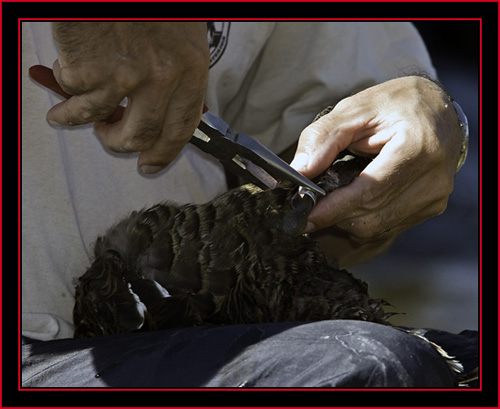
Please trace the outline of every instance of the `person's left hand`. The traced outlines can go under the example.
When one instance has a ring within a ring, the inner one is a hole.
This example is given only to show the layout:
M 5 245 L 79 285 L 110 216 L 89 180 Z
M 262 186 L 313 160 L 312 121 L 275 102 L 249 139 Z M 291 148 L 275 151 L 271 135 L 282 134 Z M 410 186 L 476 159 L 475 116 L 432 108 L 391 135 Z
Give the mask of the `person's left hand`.
M 292 166 L 309 178 L 315 177 L 329 166 L 339 152 L 346 148 L 357 155 L 376 157 L 351 184 L 333 192 L 319 202 L 310 215 L 306 232 L 313 232 L 328 228 L 329 244 L 326 250 L 329 255 L 338 259 L 341 265 L 354 264 L 373 256 L 386 248 L 400 232 L 444 211 L 454 184 L 454 177 L 460 154 L 462 138 L 456 112 L 444 91 L 436 83 L 421 77 L 412 76 L 392 80 L 367 89 L 343 100 L 329 113 L 310 125 L 302 132 Z

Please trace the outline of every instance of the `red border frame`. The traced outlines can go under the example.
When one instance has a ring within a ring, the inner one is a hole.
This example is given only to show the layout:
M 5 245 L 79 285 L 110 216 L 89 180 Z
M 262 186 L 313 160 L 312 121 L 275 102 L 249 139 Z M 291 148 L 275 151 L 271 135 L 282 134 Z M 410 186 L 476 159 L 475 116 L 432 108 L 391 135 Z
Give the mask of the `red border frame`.
M 403 20 L 407 21 L 430 20 L 434 21 L 461 20 L 480 21 L 480 38 L 479 81 L 479 175 L 480 180 L 479 191 L 479 208 L 482 209 L 482 19 L 474 18 L 420 18 L 416 19 L 410 18 L 368 19 L 339 18 L 333 20 L 355 20 L 378 21 L 399 21 Z M 18 256 L 19 276 L 18 274 L 19 294 L 19 313 L 21 310 L 21 301 L 20 293 L 21 283 L 20 279 L 21 259 L 21 255 L 20 251 L 21 245 L 21 221 L 20 217 L 21 189 L 20 183 L 21 177 L 21 159 L 20 154 L 21 144 L 20 121 L 21 110 L 19 102 L 18 110 L 19 115 L 18 122 L 19 131 L 18 136 L 18 174 L 19 178 L 18 195 L 19 210 L 18 219 L 18 245 L 19 251 Z M 479 291 L 480 304 L 479 307 L 479 331 L 482 335 L 482 223 L 482 215 L 480 210 L 479 221 Z M 26 19 L 18 19 L 18 40 L 20 39 L 21 31 L 21 22 L 26 20 L 47 21 L 52 21 L 52 19 Z M 147 389 L 148 391 L 157 390 L 165 390 L 174 391 L 178 390 L 187 391 L 205 391 L 208 389 L 200 388 L 193 388 L 191 389 Z M 20 385 L 20 371 L 19 374 L 19 390 L 26 391 L 53 390 L 57 388 L 32 389 L 22 388 Z M 143 389 L 116 389 L 83 389 L 86 390 L 109 390 L 113 391 L 134 390 L 145 390 Z M 18 96 L 20 102 L 21 97 L 20 78 L 21 74 L 19 68 L 18 87 Z M 248 21 L 253 21 L 278 20 L 276 19 L 247 19 L 243 18 L 237 20 Z M 21 66 L 21 50 L 20 41 L 18 41 L 19 67 Z M 305 389 L 251 389 L 256 391 L 259 390 L 299 390 L 303 391 Z M 18 318 L 19 334 L 21 333 L 21 319 L 19 314 Z M 69 388 L 63 390 L 68 391 L 83 390 L 79 388 Z M 382 389 L 385 391 L 401 391 L 401 389 Z M 375 390 L 373 389 L 353 389 L 358 391 Z M 480 350 L 480 364 L 482 364 L 482 350 Z M 325 390 L 332 391 L 331 389 L 312 389 L 315 391 Z M 294 18 L 290 20 L 312 20 L 310 19 L 298 19 Z M 441 390 L 449 390 L 458 391 L 457 389 L 438 389 Z M 417 390 L 427 391 L 427 389 L 410 389 Z M 96 0 L 89 0 L 89 2 L 100 2 Z M 333 19 L 313 19 L 316 20 L 331 20 Z M 114 20 L 112 19 L 94 19 L 97 20 Z M 135 20 L 133 19 L 115 19 L 118 20 Z M 345 389 L 336 389 L 333 391 L 340 391 Z M 322 2 L 327 2 L 327 0 L 318 0 Z M 225 2 L 225 0 L 221 0 L 218 2 Z M 451 0 L 444 0 L 451 3 Z M 499 257 L 499 267 L 500 265 L 500 255 Z M 466 393 L 467 389 L 462 390 Z M 0 227 L 2 222 L 0 218 Z M 21 370 L 19 362 L 19 371 Z M 127 2 L 132 0 L 124 0 Z M 299 0 L 291 0 L 295 2 Z M 234 390 L 230 388 L 226 390 Z M 20 348 L 18 352 L 20 355 Z

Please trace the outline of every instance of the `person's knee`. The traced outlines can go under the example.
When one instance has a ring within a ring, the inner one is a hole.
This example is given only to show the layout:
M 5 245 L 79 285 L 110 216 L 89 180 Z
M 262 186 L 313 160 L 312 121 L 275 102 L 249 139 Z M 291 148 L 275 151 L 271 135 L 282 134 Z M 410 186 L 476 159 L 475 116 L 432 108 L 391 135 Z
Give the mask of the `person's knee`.
M 454 376 L 447 364 L 432 345 L 417 337 L 389 326 L 360 321 L 344 320 L 337 320 L 300 324 L 266 338 L 250 347 L 236 359 L 245 365 L 237 365 L 239 370 L 253 368 L 246 374 L 248 382 L 253 386 L 310 387 L 453 387 L 455 382 Z
M 455 383 L 455 377 L 445 361 L 431 344 L 422 339 L 389 326 L 360 321 L 329 321 L 309 325 L 317 326 L 315 332 L 322 332 L 321 338 L 327 342 L 331 340 L 330 353 L 325 355 L 326 360 L 330 354 L 331 366 L 336 368 L 332 374 L 333 386 L 341 387 L 452 387 Z M 334 376 L 337 372 L 341 376 Z M 338 363 L 342 363 L 339 369 Z

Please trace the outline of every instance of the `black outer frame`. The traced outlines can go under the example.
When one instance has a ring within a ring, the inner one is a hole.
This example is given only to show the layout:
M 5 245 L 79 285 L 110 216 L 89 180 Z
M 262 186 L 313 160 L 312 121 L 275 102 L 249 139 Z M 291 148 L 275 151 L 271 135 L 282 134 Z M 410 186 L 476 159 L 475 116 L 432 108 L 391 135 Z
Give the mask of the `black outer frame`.
M 163 16 L 167 18 L 199 18 L 258 19 L 268 15 L 268 19 L 366 18 L 411 20 L 415 18 L 456 19 L 479 18 L 482 22 L 482 111 L 479 117 L 497 124 L 498 106 L 498 2 L 455 2 L 319 3 L 228 3 L 224 2 L 212 3 L 80 3 L 2 2 L 2 29 L 3 137 L 3 177 L 12 175 L 12 166 L 7 169 L 7 161 L 20 146 L 12 136 L 17 105 L 13 101 L 16 90 L 13 79 L 17 74 L 18 49 L 13 34 L 18 32 L 18 19 L 49 19 L 73 17 L 82 18 L 100 16 L 104 18 L 143 18 Z M 158 393 L 145 395 L 143 391 L 103 391 L 35 390 L 18 390 L 19 359 L 12 351 L 19 351 L 18 322 L 12 313 L 12 297 L 2 297 L 3 317 L 2 406 L 56 407 L 63 406 L 209 406 L 326 406 L 381 407 L 404 406 L 420 407 L 442 405 L 448 407 L 498 407 L 498 309 L 483 305 L 483 320 L 488 326 L 483 326 L 482 343 L 482 390 L 415 390 L 317 391 L 313 390 L 291 391 L 212 390 L 200 391 L 173 391 L 167 395 Z M 14 274 L 9 273 L 5 255 L 14 254 L 14 240 L 3 239 L 3 287 L 4 295 L 18 282 Z M 484 276 L 483 299 L 497 299 L 498 278 L 494 271 Z M 498 163 L 497 137 L 487 139 L 488 147 L 483 153 L 483 163 Z M 498 187 L 497 174 L 489 170 L 489 190 L 488 202 L 497 202 L 497 194 L 491 194 L 491 185 Z M 20 180 L 17 195 L 11 192 L 13 183 L 3 183 L 4 198 L 20 198 Z M 489 230 L 499 226 L 490 219 L 497 220 L 495 214 L 488 214 L 487 238 L 494 237 Z M 2 214 L 8 214 L 13 201 L 4 201 Z M 498 135 L 497 127 L 487 133 Z M 20 237 L 15 241 L 19 251 Z

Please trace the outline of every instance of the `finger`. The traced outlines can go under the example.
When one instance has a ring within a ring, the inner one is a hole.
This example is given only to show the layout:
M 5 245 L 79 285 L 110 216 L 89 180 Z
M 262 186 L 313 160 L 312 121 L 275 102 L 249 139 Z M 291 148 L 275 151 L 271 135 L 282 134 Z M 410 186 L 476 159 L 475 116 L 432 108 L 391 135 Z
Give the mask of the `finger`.
M 52 123 L 58 125 L 77 125 L 105 120 L 111 116 L 118 107 L 121 101 L 119 97 L 112 98 L 106 90 L 96 90 L 91 92 L 80 95 L 74 95 L 66 101 L 57 104 L 47 112 L 47 120 Z
M 94 71 L 87 69 L 80 70 L 74 69 L 62 69 L 57 60 L 54 63 L 52 73 L 53 79 L 43 78 L 48 81 L 47 86 L 67 98 L 71 97 L 68 101 L 55 106 L 47 113 L 47 119 L 52 123 L 60 125 L 77 125 L 92 122 L 107 120 L 117 120 L 120 116 L 118 112 L 115 112 L 126 94 L 126 90 L 122 87 L 115 84 L 108 83 L 97 85 L 97 77 L 93 74 L 87 74 Z M 69 81 L 67 76 L 71 76 Z M 49 74 L 46 72 L 45 77 Z
M 308 233 L 326 228 L 331 226 L 335 226 L 344 221 L 362 215 L 365 211 L 361 205 L 361 200 L 362 192 L 370 188 L 374 182 L 372 178 L 362 173 L 348 185 L 336 190 L 320 200 L 311 213 L 308 218 L 308 223 L 306 231 Z
M 107 148 L 113 151 L 124 153 L 143 151 L 149 149 L 155 142 L 161 133 L 162 125 L 168 100 L 167 96 L 163 97 L 164 93 L 149 91 L 150 88 L 135 91 L 127 100 L 127 105 L 120 120 L 115 122 L 111 118 L 104 122 L 96 122 L 94 128 L 96 133 Z M 156 104 L 150 101 L 158 101 Z
M 360 243 L 366 243 L 385 239 L 391 235 L 396 235 L 410 227 L 418 224 L 429 218 L 440 214 L 446 209 L 447 199 L 453 187 L 449 185 L 446 178 L 436 178 L 434 170 L 430 170 L 422 176 L 417 178 L 409 185 L 403 186 L 400 193 L 371 211 L 367 209 L 355 216 L 339 222 L 335 227 L 348 234 L 351 240 Z M 441 193 L 436 195 L 436 191 Z
M 396 234 L 386 234 L 378 240 L 375 240 L 368 243 L 362 244 L 353 240 L 344 232 L 334 228 L 330 228 L 319 231 L 309 235 L 320 247 L 329 260 L 336 260 L 341 268 L 345 268 L 350 265 L 359 264 L 370 259 L 386 250 L 393 242 L 398 235 Z
M 345 220 L 336 225 L 336 229 L 340 230 L 347 234 L 350 240 L 355 243 L 364 244 L 384 239 L 400 233 L 413 225 L 409 220 L 407 211 L 420 211 L 421 207 L 417 209 L 408 207 L 402 209 L 401 205 L 403 201 L 398 200 L 393 203 L 392 202 L 386 206 L 373 212 L 365 214 L 361 216 Z
M 105 146 L 114 151 L 121 152 L 142 152 L 139 161 L 138 166 L 150 166 L 146 173 L 155 173 L 172 161 L 192 135 L 193 131 L 198 124 L 203 104 L 205 86 L 206 82 L 202 84 L 201 90 L 195 86 L 196 82 L 189 77 L 185 78 L 174 72 L 167 77 L 161 77 L 161 83 L 151 82 L 135 89 L 128 97 L 128 103 L 122 120 L 117 123 L 112 124 L 100 122 L 95 124 L 95 130 Z M 199 96 L 195 101 L 196 110 L 193 115 L 193 110 L 189 105 L 193 87 Z
M 353 242 L 364 244 L 384 240 L 390 237 L 400 234 L 401 232 L 443 212 L 446 207 L 447 199 L 445 198 L 435 200 L 428 203 L 416 203 L 413 193 L 404 192 L 403 195 L 383 208 L 371 213 L 339 223 L 336 228 L 346 233 Z
M 303 130 L 300 136 L 295 156 L 291 164 L 292 167 L 303 174 L 308 178 L 312 178 L 318 175 L 328 167 L 333 161 L 342 148 L 348 145 L 348 141 L 336 132 L 337 128 L 331 125 L 331 121 L 327 120 L 327 117 L 323 117 L 311 124 Z
M 83 76 L 86 70 L 79 70 L 76 68 L 63 68 L 60 63 L 61 57 L 58 58 L 60 59 L 56 59 L 53 64 L 52 69 L 54 77 L 57 82 L 64 91 L 70 95 L 75 95 L 82 94 L 88 90 L 92 89 L 93 85 L 89 80 L 89 78 L 83 79 Z
M 64 91 L 58 83 L 53 73 L 53 70 L 47 67 L 40 65 L 37 65 L 30 67 L 29 72 L 30 77 L 35 81 L 66 99 L 68 99 L 73 96 Z M 115 122 L 121 119 L 123 115 L 124 107 L 118 106 L 110 117 L 106 118 L 106 122 L 111 123 Z
M 373 116 L 362 111 L 359 107 L 351 108 L 351 100 L 347 99 L 342 101 L 330 112 L 317 120 L 304 129 L 300 136 L 296 154 L 290 165 L 310 179 L 318 175 L 330 165 L 338 154 L 349 146 L 354 142 L 371 136 L 374 132 Z M 363 152 L 366 154 L 371 152 Z
M 195 129 L 198 125 L 204 108 L 204 87 L 197 88 L 195 93 L 188 96 L 184 95 L 185 88 L 181 86 L 173 94 L 168 107 L 167 113 L 163 123 L 161 135 L 150 149 L 142 152 L 138 161 L 138 165 L 141 170 L 147 173 L 155 173 L 162 169 L 172 162 L 191 138 Z
M 311 231 L 335 225 L 345 220 L 371 213 L 380 209 L 412 185 L 422 172 L 415 168 L 415 163 L 406 161 L 406 157 L 411 157 L 399 143 L 392 141 L 384 147 L 376 158 L 348 185 L 333 192 L 319 202 L 309 217 L 310 224 L 308 230 Z

